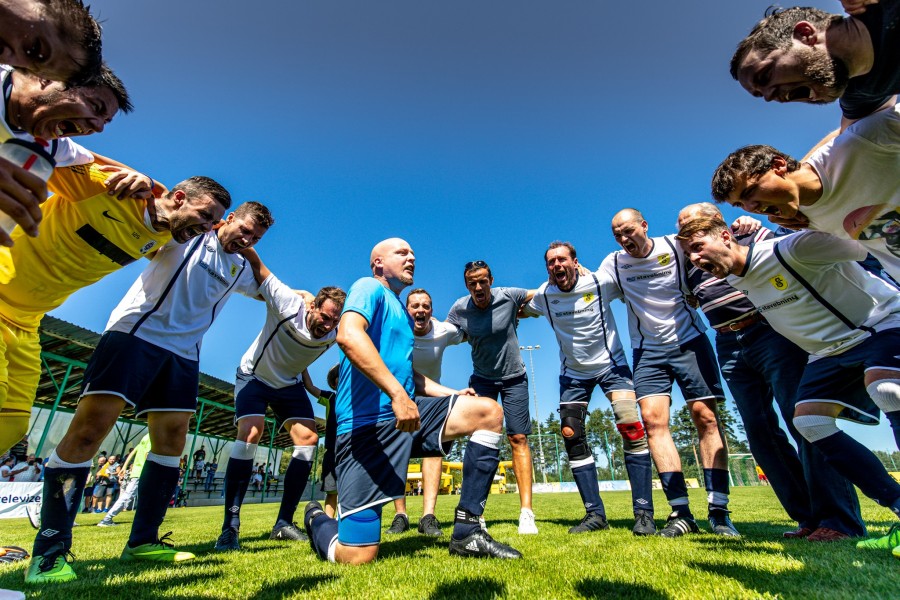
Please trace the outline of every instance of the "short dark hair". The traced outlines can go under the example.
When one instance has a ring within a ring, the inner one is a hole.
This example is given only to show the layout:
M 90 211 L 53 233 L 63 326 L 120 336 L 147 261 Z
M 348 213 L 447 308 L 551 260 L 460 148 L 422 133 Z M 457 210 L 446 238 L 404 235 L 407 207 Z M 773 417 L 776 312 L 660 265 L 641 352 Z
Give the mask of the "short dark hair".
M 113 94 L 118 104 L 118 110 L 124 113 L 130 113 L 134 108 L 127 91 L 123 83 L 107 64 L 103 62 L 98 74 L 84 83 L 81 87 L 87 87 L 106 88 Z
M 570 242 L 564 241 L 554 241 L 549 244 L 549 248 L 545 251 L 544 258 L 545 264 L 547 261 L 547 256 L 550 250 L 553 250 L 559 248 L 566 248 L 569 252 L 572 259 L 577 259 L 577 256 L 575 248 Z
M 316 308 L 320 308 L 326 300 L 330 300 L 337 306 L 342 309 L 347 295 L 345 291 L 338 287 L 328 286 L 320 289 L 314 298 L 313 305 Z
M 329 386 L 334 390 L 336 390 L 338 386 L 339 378 L 340 365 L 335 363 L 329 370 L 327 374 L 326 381 Z
M 71 47 L 81 49 L 84 54 L 80 61 L 74 61 L 78 68 L 74 76 L 69 78 L 69 83 L 78 84 L 86 82 L 100 74 L 102 67 L 102 50 L 101 27 L 90 13 L 90 6 L 85 6 L 82 0 L 37 0 L 42 7 L 46 18 L 58 24 L 58 29 L 61 39 Z
M 780 48 L 785 48 L 791 45 L 795 25 L 802 21 L 808 21 L 819 29 L 826 30 L 833 23 L 842 19 L 841 15 L 826 12 L 816 8 L 808 7 L 796 7 L 785 9 L 770 6 L 765 13 L 765 17 L 756 24 L 750 33 L 739 44 L 730 62 L 730 73 L 734 79 L 738 80 L 738 72 L 741 63 L 750 52 L 756 50 L 767 53 Z
M 231 205 L 231 197 L 229 192 L 220 184 L 211 178 L 204 176 L 193 176 L 175 185 L 168 194 L 170 195 L 177 191 L 182 191 L 189 197 L 208 195 L 225 208 L 229 209 Z
M 699 233 L 706 234 L 717 234 L 729 228 L 723 219 L 719 217 L 700 216 L 692 219 L 683 225 L 676 236 L 677 239 L 686 241 L 691 239 L 695 235 Z
M 737 177 L 741 176 L 750 177 L 764 174 L 771 168 L 774 158 L 781 157 L 786 161 L 788 172 L 796 171 L 801 167 L 800 162 L 789 155 L 767 145 L 749 145 L 732 152 L 717 168 L 713 176 L 711 184 L 711 192 L 714 199 L 718 202 L 726 202 L 729 196 L 734 190 Z
M 490 267 L 486 261 L 481 260 L 471 261 L 464 265 L 464 281 L 465 277 L 469 272 L 482 269 L 486 269 L 488 273 L 488 277 L 492 279 L 492 272 Z
M 234 211 L 235 217 L 241 218 L 248 217 L 252 218 L 255 223 L 267 229 L 274 225 L 275 221 L 268 208 L 259 202 L 253 201 L 248 201 L 238 206 Z
M 429 292 L 422 288 L 415 288 L 408 293 L 406 300 L 406 306 L 408 306 L 410 297 L 415 294 L 424 294 L 428 296 L 430 301 L 432 298 Z

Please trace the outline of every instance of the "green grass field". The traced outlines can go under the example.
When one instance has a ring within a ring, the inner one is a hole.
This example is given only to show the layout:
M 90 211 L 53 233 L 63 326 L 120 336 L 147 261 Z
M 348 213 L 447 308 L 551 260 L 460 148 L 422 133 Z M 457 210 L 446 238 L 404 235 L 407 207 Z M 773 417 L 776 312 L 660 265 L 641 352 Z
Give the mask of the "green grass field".
M 644 600 L 718 598 L 900 598 L 900 563 L 887 552 L 858 551 L 852 542 L 825 544 L 782 540 L 781 533 L 792 526 L 768 487 L 733 489 L 732 516 L 744 539 L 724 539 L 705 533 L 680 539 L 636 538 L 631 535 L 630 495 L 626 492 L 604 493 L 612 530 L 575 536 L 566 532 L 584 514 L 577 494 L 536 494 L 535 507 L 540 533 L 537 537 L 517 535 L 518 497 L 513 495 L 490 496 L 487 515 L 490 534 L 524 552 L 523 561 L 474 560 L 451 557 L 446 552 L 455 497 L 439 497 L 438 516 L 444 524 L 445 536 L 434 541 L 412 531 L 384 538 L 378 562 L 362 567 L 346 567 L 320 562 L 306 544 L 287 545 L 267 539 L 278 505 L 247 505 L 242 512 L 242 552 L 225 554 L 211 552 L 223 518 L 221 506 L 170 510 L 162 532 L 173 530 L 178 547 L 199 554 L 195 561 L 176 566 L 124 563 L 117 560 L 126 539 L 133 513 L 124 513 L 116 519 L 123 524 L 115 528 L 96 528 L 100 515 L 79 515 L 73 550 L 78 581 L 49 587 L 24 589 L 30 598 L 129 600 L 157 598 L 223 599 L 352 598 L 517 598 L 634 598 Z M 30 547 L 35 532 L 25 520 L 2 521 L 2 543 Z M 882 534 L 894 520 L 888 511 L 864 500 L 863 513 L 874 534 Z M 24 564 L 0 566 L 0 588 L 23 590 Z M 409 498 L 409 512 L 414 524 L 421 515 L 421 498 Z M 692 506 L 706 508 L 702 490 L 691 490 Z M 666 503 L 657 492 L 658 526 Z M 386 529 L 394 513 L 389 504 L 382 523 Z

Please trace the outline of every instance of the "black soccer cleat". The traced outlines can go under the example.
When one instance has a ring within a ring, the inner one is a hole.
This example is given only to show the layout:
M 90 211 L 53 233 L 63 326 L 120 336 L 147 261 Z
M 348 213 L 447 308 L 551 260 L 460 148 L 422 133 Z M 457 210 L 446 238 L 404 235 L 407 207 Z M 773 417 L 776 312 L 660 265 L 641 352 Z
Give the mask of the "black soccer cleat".
M 633 535 L 638 536 L 650 536 L 655 535 L 657 531 L 652 512 L 643 510 L 635 511 L 635 522 L 632 531 Z
M 269 537 L 272 540 L 295 541 L 305 542 L 308 541 L 307 535 L 294 524 L 284 524 L 280 525 L 276 523 Z
M 692 516 L 683 516 L 678 511 L 671 513 L 664 528 L 657 533 L 657 536 L 669 538 L 681 537 L 689 533 L 698 533 L 699 529 L 695 521 Z
M 388 534 L 399 534 L 408 531 L 410 527 L 408 516 L 402 513 L 398 513 L 394 518 L 389 529 L 385 532 Z
M 486 531 L 476 530 L 468 536 L 460 540 L 451 537 L 449 548 L 449 554 L 464 557 L 515 559 L 522 558 L 522 554 L 512 547 L 494 540 Z
M 309 502 L 304 509 L 304 526 L 312 550 L 321 560 L 327 560 L 327 556 L 320 555 L 315 545 L 313 537 L 312 524 L 314 519 L 321 515 L 327 516 L 320 503 L 314 500 Z
M 216 542 L 214 550 L 219 552 L 234 551 L 242 550 L 240 545 L 238 531 L 231 527 L 229 527 L 223 530 Z
M 583 533 L 592 531 L 605 530 L 609 529 L 609 525 L 605 516 L 596 510 L 591 512 L 587 512 L 579 524 L 570 528 L 567 532 L 571 534 Z
M 440 523 L 433 514 L 427 514 L 422 517 L 418 525 L 418 532 L 425 535 L 433 537 L 439 537 L 443 535 L 443 531 L 441 530 Z
M 741 535 L 736 529 L 729 516 L 730 511 L 721 509 L 709 510 L 708 517 L 709 524 L 713 534 L 730 537 L 741 537 Z

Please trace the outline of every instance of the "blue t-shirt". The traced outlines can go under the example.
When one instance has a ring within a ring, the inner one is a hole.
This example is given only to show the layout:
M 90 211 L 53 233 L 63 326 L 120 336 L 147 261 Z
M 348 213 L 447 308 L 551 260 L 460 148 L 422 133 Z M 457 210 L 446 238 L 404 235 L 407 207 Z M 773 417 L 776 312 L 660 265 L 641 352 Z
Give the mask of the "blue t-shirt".
M 413 398 L 415 392 L 412 361 L 414 342 L 412 319 L 397 296 L 373 277 L 366 277 L 358 280 L 350 287 L 342 312 L 355 312 L 363 316 L 369 324 L 366 331 L 388 369 Z M 340 352 L 339 383 L 334 407 L 338 436 L 361 427 L 394 418 L 390 398 L 352 365 L 343 352 Z

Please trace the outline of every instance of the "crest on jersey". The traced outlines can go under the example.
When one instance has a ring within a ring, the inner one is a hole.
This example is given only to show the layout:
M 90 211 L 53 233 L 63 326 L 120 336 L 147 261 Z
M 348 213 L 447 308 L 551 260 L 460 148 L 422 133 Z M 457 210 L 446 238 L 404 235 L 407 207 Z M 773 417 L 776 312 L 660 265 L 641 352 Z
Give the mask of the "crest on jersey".
M 595 296 L 592 292 L 588 292 L 584 294 L 583 293 L 583 298 L 584 302 L 588 304 L 592 302 L 595 297 Z
M 770 282 L 775 289 L 781 291 L 786 290 L 789 286 L 788 282 L 783 275 L 779 274 L 769 279 Z
M 665 266 L 669 264 L 671 260 L 671 256 L 669 253 L 666 253 L 662 254 L 657 257 L 657 261 L 660 266 Z
M 238 269 L 237 265 L 232 264 L 234 265 L 231 266 L 231 275 L 233 278 L 236 274 Z

